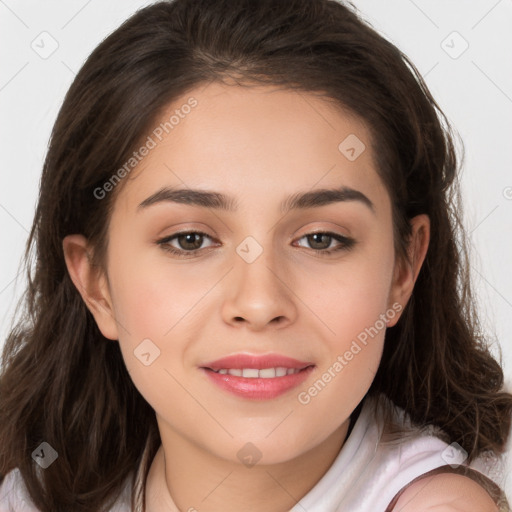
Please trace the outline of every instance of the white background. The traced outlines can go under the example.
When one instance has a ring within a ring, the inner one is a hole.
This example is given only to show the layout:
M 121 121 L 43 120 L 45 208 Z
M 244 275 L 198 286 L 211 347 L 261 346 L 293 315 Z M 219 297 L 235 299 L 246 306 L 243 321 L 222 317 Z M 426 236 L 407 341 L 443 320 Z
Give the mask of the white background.
M 466 155 L 462 176 L 462 188 L 465 205 L 465 221 L 472 247 L 472 271 L 484 327 L 492 340 L 500 340 L 508 390 L 512 388 L 512 278 L 511 266 L 512 246 L 512 46 L 512 2 L 508 0 L 484 0 L 469 2 L 465 0 L 353 0 L 355 5 L 375 28 L 407 54 L 423 75 L 434 96 L 462 138 Z M 23 273 L 18 276 L 20 259 L 32 220 L 42 165 L 50 132 L 65 93 L 85 59 L 101 40 L 137 9 L 152 2 L 137 0 L 101 2 L 97 0 L 38 1 L 32 0 L 0 0 L 0 234 L 0 347 L 4 342 L 17 300 L 25 284 Z M 59 45 L 49 57 L 43 59 L 33 48 L 41 52 L 50 50 L 53 45 Z M 508 477 L 507 492 L 512 497 L 512 477 Z

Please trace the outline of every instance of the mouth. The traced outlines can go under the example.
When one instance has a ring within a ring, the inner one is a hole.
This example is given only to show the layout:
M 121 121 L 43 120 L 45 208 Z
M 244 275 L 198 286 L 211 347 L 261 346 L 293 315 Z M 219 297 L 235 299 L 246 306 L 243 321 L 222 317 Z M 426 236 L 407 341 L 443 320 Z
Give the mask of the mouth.
M 206 369 L 222 375 L 229 375 L 246 378 L 253 379 L 259 378 L 264 379 L 270 379 L 283 377 L 296 374 L 314 365 L 309 365 L 302 368 L 273 367 L 260 369 L 254 368 L 223 368 L 216 370 L 209 368 L 204 368 Z
M 275 398 L 295 388 L 305 381 L 317 365 L 282 356 L 271 355 L 263 356 L 253 356 L 245 354 L 238 354 L 209 363 L 199 368 L 207 377 L 209 382 L 213 383 L 223 391 L 246 399 L 265 400 Z
M 279 371 L 279 376 L 284 376 L 283 370 L 301 370 L 315 363 L 309 361 L 303 361 L 283 355 L 274 353 L 262 354 L 237 353 L 201 365 L 201 367 L 209 369 L 216 372 L 221 371 L 225 373 L 231 370 L 246 372 L 246 378 L 257 377 L 254 371 L 269 370 Z M 272 377 L 276 376 L 269 371 L 268 374 Z M 242 376 L 236 372 L 235 376 Z M 266 376 L 264 371 L 262 377 Z

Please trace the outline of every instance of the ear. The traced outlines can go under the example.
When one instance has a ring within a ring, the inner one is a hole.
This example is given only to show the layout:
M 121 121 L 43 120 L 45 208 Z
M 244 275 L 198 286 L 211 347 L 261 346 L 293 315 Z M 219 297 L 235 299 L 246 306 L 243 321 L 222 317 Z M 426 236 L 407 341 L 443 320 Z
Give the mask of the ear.
M 398 302 L 404 309 L 412 294 L 414 286 L 427 252 L 430 238 L 430 220 L 427 214 L 421 214 L 411 219 L 410 222 L 412 230 L 410 241 L 407 250 L 407 261 L 396 260 L 394 274 L 389 297 L 389 306 Z M 401 315 L 397 315 L 388 321 L 387 327 L 391 327 L 396 324 Z
M 97 267 L 92 265 L 92 252 L 89 247 L 87 239 L 83 236 L 78 234 L 67 235 L 63 240 L 63 249 L 66 265 L 71 279 L 84 301 L 86 305 L 94 317 L 99 329 L 105 337 L 114 340 L 118 340 L 118 332 L 108 284 L 104 273 Z

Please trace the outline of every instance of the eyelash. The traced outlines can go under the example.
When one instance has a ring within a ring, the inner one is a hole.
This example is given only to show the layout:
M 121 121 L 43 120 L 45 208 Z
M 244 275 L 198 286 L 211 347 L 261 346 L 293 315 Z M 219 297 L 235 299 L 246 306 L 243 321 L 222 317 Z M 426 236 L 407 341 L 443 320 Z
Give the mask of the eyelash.
M 333 249 L 309 249 L 322 257 L 327 257 L 342 250 L 349 251 L 358 243 L 352 238 L 330 232 L 322 231 L 316 231 L 304 235 L 297 240 L 315 235 L 326 235 L 340 243 L 341 244 Z M 195 231 L 187 231 L 179 232 L 156 241 L 157 244 L 161 246 L 163 250 L 181 258 L 191 258 L 204 249 L 197 249 L 186 251 L 187 250 L 178 249 L 169 245 L 169 242 L 182 236 L 194 234 L 206 237 L 212 239 L 208 234 L 200 231 Z

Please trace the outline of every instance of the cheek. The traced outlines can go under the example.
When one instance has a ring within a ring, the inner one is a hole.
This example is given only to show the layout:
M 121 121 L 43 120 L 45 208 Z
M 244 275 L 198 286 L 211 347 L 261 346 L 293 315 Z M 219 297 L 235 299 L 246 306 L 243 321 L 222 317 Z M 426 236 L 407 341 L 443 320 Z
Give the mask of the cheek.
M 135 386 L 148 403 L 157 411 L 168 410 L 170 397 L 174 402 L 181 403 L 179 398 L 184 394 L 172 376 L 176 377 L 179 382 L 183 381 L 181 371 L 175 371 L 182 367 L 187 341 L 180 330 L 189 317 L 192 303 L 197 302 L 197 296 L 192 293 L 188 286 L 181 290 L 176 280 L 168 282 L 155 267 L 146 267 L 138 272 L 124 275 L 122 285 L 118 290 L 118 299 L 116 303 L 116 317 L 125 328 L 119 329 L 119 344 L 127 370 Z
M 154 257 L 154 253 L 143 249 L 128 256 L 120 254 L 116 264 L 111 273 L 112 288 L 116 319 L 124 325 L 129 333 L 135 337 L 152 337 L 162 339 L 172 336 L 172 330 L 195 309 L 203 296 L 207 294 L 212 282 L 204 272 L 199 272 L 190 265 L 179 265 L 168 260 L 164 254 Z
M 112 296 L 116 319 L 118 323 L 119 341 L 127 369 L 134 383 L 146 400 L 152 404 L 167 400 L 170 389 L 180 390 L 166 369 L 181 380 L 184 369 L 188 362 L 186 358 L 193 341 L 191 333 L 199 333 L 205 320 L 212 311 L 205 312 L 206 298 L 213 285 L 219 280 L 215 269 L 205 269 L 200 272 L 193 265 L 170 263 L 164 254 L 155 261 L 154 255 L 146 260 L 147 251 L 124 253 L 118 250 L 118 257 L 112 252 L 112 260 L 117 262 L 109 273 L 112 286 Z
M 381 359 L 386 329 L 386 320 L 394 317 L 395 311 L 387 306 L 389 279 L 383 279 L 382 272 L 387 265 L 380 265 L 376 263 L 372 271 L 364 265 L 366 271 L 356 272 L 356 269 L 328 285 L 330 292 L 322 296 L 322 321 L 330 328 L 324 339 L 326 352 L 316 372 L 315 378 L 299 391 L 297 399 L 305 424 L 304 436 L 310 436 L 311 444 L 320 431 L 326 435 L 338 427 L 341 421 L 348 417 L 369 389 L 377 372 Z
M 371 384 L 380 362 L 387 325 L 385 321 L 395 319 L 396 312 L 388 302 L 393 273 L 394 255 L 392 240 L 383 237 L 380 244 L 376 244 L 361 252 L 346 264 L 322 279 L 321 293 L 316 292 L 316 302 L 313 307 L 318 312 L 323 324 L 327 327 L 325 338 L 328 353 L 319 372 L 321 376 L 319 385 L 323 396 L 318 402 L 318 406 L 339 403 L 339 397 L 348 395 L 362 397 Z M 322 386 L 328 383 L 325 394 Z
M 309 284 L 311 290 L 310 297 L 314 297 L 315 309 L 329 329 L 331 339 L 337 339 L 340 348 L 350 340 L 356 337 L 365 329 L 374 325 L 380 315 L 385 313 L 389 306 L 388 304 L 393 274 L 394 254 L 391 243 L 384 239 L 382 244 L 369 246 L 356 255 L 336 267 L 326 270 L 320 278 L 315 280 L 315 288 Z

